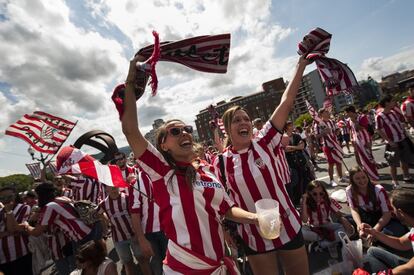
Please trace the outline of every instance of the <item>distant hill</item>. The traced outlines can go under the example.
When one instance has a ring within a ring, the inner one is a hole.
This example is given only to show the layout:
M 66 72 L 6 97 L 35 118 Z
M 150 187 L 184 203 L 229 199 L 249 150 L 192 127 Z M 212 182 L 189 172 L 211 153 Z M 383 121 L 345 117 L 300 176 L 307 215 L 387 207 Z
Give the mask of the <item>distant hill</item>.
M 125 146 L 125 147 L 118 148 L 120 152 L 122 152 L 126 154 L 128 156 L 130 154 L 131 150 L 129 146 Z M 101 160 L 99 159 L 103 158 L 104 154 L 102 153 L 97 153 L 99 154 L 90 155 L 96 159 Z

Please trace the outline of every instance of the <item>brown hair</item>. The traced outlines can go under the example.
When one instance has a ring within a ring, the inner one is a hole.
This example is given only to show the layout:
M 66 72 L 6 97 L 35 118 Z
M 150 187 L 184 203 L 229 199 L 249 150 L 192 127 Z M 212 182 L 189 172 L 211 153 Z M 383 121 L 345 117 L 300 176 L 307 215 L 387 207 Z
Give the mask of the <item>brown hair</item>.
M 227 132 L 227 136 L 224 142 L 224 147 L 227 147 L 232 144 L 231 135 L 230 136 L 231 124 L 236 111 L 240 110 L 244 111 L 250 116 L 246 109 L 243 108 L 243 107 L 236 105 L 227 109 L 224 113 L 222 117 L 222 120 L 224 124 L 226 132 Z
M 373 184 L 372 183 L 370 179 L 364 170 L 358 166 L 355 166 L 349 170 L 349 174 L 351 189 L 353 203 L 356 207 L 359 206 L 358 199 L 359 188 L 358 187 L 354 181 L 354 177 L 357 173 L 361 172 L 365 174 L 367 176 L 368 180 L 368 184 L 367 186 L 368 190 L 367 194 L 368 194 L 369 201 L 373 203 L 374 209 L 378 207 L 377 203 L 377 199 L 375 191 L 375 185 Z
M 173 176 L 177 171 L 185 174 L 186 182 L 189 188 L 193 189 L 192 188 L 196 178 L 196 168 L 192 165 L 184 167 L 177 166 L 176 161 L 168 151 L 164 151 L 161 147 L 161 144 L 163 144 L 168 134 L 167 126 L 172 123 L 181 123 L 186 124 L 182 121 L 177 119 L 173 119 L 165 122 L 162 126 L 158 128 L 157 133 L 156 142 L 156 146 L 157 150 L 161 153 L 167 162 L 174 171 L 174 173 L 167 182 L 171 182 Z
M 391 202 L 393 206 L 397 209 L 400 209 L 405 213 L 410 216 L 414 218 L 414 190 L 408 189 L 403 189 L 399 190 L 394 190 L 391 194 Z
M 312 192 L 315 188 L 321 187 L 322 190 L 324 194 L 323 199 L 325 203 L 330 204 L 330 201 L 328 193 L 324 186 L 324 182 L 322 181 L 316 180 L 312 180 L 307 186 L 306 192 L 308 196 L 307 203 L 307 207 L 312 211 L 316 211 L 317 209 L 316 201 L 313 199 Z
M 76 260 L 81 263 L 85 262 L 89 262 L 90 263 L 96 268 L 98 268 L 105 259 L 107 255 L 107 250 L 106 245 L 103 240 L 91 240 L 82 245 L 79 249 L 76 255 Z

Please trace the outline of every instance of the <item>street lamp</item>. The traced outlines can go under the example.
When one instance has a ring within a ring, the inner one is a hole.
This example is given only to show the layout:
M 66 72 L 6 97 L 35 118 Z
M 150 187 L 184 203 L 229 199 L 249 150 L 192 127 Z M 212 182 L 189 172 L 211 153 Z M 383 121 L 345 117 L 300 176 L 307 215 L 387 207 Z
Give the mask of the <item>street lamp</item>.
M 30 146 L 27 151 L 30 155 L 32 159 L 32 160 L 36 160 L 41 162 L 43 165 L 44 167 L 45 165 L 45 160 L 47 159 L 47 155 L 45 158 L 41 152 L 40 154 L 40 158 L 35 157 L 35 150 Z

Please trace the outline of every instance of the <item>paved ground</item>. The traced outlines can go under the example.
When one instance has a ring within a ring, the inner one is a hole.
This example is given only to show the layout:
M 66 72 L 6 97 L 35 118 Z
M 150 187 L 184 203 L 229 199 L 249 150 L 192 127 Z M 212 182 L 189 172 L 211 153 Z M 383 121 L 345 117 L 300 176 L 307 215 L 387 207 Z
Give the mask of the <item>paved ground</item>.
M 325 252 L 320 252 L 312 253 L 309 257 L 310 267 L 312 274 L 317 272 L 327 267 L 328 266 L 328 262 L 331 258 L 328 252 L 324 251 Z M 379 170 L 380 176 L 380 184 L 388 191 L 392 191 L 392 186 L 390 174 L 390 169 L 391 168 L 387 167 Z M 374 157 L 378 162 L 385 161 L 384 156 L 384 152 L 385 146 L 382 144 L 374 143 L 373 150 Z M 325 162 L 321 162 L 319 165 L 323 170 L 316 173 L 317 179 L 329 182 L 329 177 L 327 173 L 327 165 Z M 350 169 L 357 164 L 355 160 L 353 153 L 353 149 L 351 146 L 351 153 L 344 160 L 346 166 Z M 414 183 L 404 183 L 402 180 L 402 173 L 401 169 L 398 169 L 399 178 L 399 182 L 402 187 L 407 188 L 414 189 Z M 340 189 L 344 189 L 349 183 L 344 183 L 335 188 L 328 187 L 329 194 Z M 342 203 L 344 213 L 350 214 L 349 208 L 346 203 Z M 413 174 L 413 168 L 409 171 Z M 347 152 L 346 147 L 343 151 Z
M 309 255 L 309 259 L 311 272 L 313 274 L 328 266 L 328 262 L 331 258 L 328 252 L 324 251 L 325 252 L 319 252 L 313 253 Z M 389 166 L 380 170 L 379 171 L 381 178 L 380 182 L 388 191 L 392 190 L 391 177 L 390 179 Z M 117 264 L 119 275 L 122 268 L 122 266 L 113 247 L 112 241 L 109 239 L 107 243 L 109 253 L 109 257 L 114 260 Z M 322 180 L 328 182 L 329 178 L 327 172 L 327 165 L 325 161 L 319 162 L 319 167 L 322 169 L 316 173 L 317 179 Z M 374 143 L 373 150 L 374 157 L 378 161 L 384 161 L 384 145 L 382 144 Z M 356 165 L 355 157 L 352 152 L 352 146 L 351 148 L 351 154 L 347 155 L 344 160 L 345 164 L 349 169 Z M 397 169 L 400 176 L 400 183 L 403 188 L 410 188 L 414 189 L 414 184 L 407 184 L 402 181 L 401 169 Z M 345 188 L 348 184 L 344 183 L 335 188 L 328 187 L 328 191 L 331 193 L 334 191 Z M 343 208 L 343 212 L 349 214 L 349 209 L 346 203 L 342 203 Z M 53 267 L 51 266 L 42 274 L 52 274 Z M 343 171 L 346 171 L 345 166 Z M 347 151 L 345 148 L 345 152 Z

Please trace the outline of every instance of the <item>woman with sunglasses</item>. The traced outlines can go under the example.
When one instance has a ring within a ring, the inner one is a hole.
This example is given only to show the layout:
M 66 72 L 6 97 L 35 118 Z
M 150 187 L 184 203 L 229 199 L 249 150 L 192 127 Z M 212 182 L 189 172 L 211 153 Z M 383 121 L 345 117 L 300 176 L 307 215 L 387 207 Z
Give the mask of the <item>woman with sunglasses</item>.
M 169 239 L 164 268 L 166 274 L 187 273 L 201 271 L 206 273 L 225 274 L 227 269 L 237 272 L 234 262 L 224 256 L 224 244 L 223 229 L 221 223 L 223 216 L 237 222 L 248 223 L 257 223 L 257 217 L 255 213 L 251 213 L 234 206 L 233 202 L 229 199 L 221 183 L 207 165 L 194 163 L 195 156 L 193 146 L 192 127 L 176 119 L 167 121 L 159 130 L 156 141 L 156 148 L 149 143 L 143 136 L 138 127 L 136 100 L 135 90 L 145 88 L 135 81 L 143 72 L 137 71 L 136 66 L 137 61 L 142 61 L 138 55 L 131 61 L 125 89 L 124 113 L 121 119 L 123 131 L 139 165 L 149 176 L 152 183 L 154 198 L 160 209 L 161 228 Z
M 407 229 L 399 222 L 395 219 L 392 218 L 392 209 L 386 190 L 379 184 L 373 184 L 364 170 L 357 166 L 350 170 L 350 184 L 346 189 L 347 198 L 353 219 L 356 224 L 360 237 L 367 237 L 362 229 L 363 223 L 368 224 L 378 231 L 382 231 L 389 235 L 397 236 L 397 237 L 401 236 L 407 232 Z M 368 243 L 372 240 L 371 234 L 368 238 Z
M 339 231 L 347 232 L 350 236 L 356 231 L 353 227 L 340 211 L 342 208 L 337 201 L 329 197 L 327 190 L 326 190 L 322 181 L 314 180 L 307 187 L 306 193 L 302 197 L 302 204 L 301 217 L 302 221 L 305 225 L 302 228 L 303 235 L 305 240 L 313 243 L 310 248 L 317 250 L 317 248 L 327 248 L 330 246 L 336 246 L 336 243 L 340 241 L 338 234 Z M 332 221 L 332 216 L 336 217 L 338 223 Z
M 297 92 L 299 88 L 304 70 L 308 63 L 302 56 L 297 63 L 294 76 L 282 96 L 280 103 L 276 108 L 274 112 L 255 138 L 253 137 L 252 120 L 246 110 L 239 106 L 234 106 L 228 109 L 222 117 L 228 137 L 225 150 L 223 154 L 226 178 L 231 197 L 242 208 L 250 212 L 255 212 L 255 202 L 264 198 L 278 200 L 282 224 L 280 237 L 273 240 L 263 238 L 259 233 L 259 228 L 255 225 L 242 225 L 239 229 L 239 233 L 243 240 L 249 262 L 255 274 L 278 274 L 278 257 L 282 264 L 285 274 L 309 274 L 308 262 L 303 240 L 299 215 L 293 205 L 286 191 L 285 184 L 281 176 L 285 169 L 278 167 L 281 148 L 282 131 L 285 125 L 289 113 L 293 106 Z

